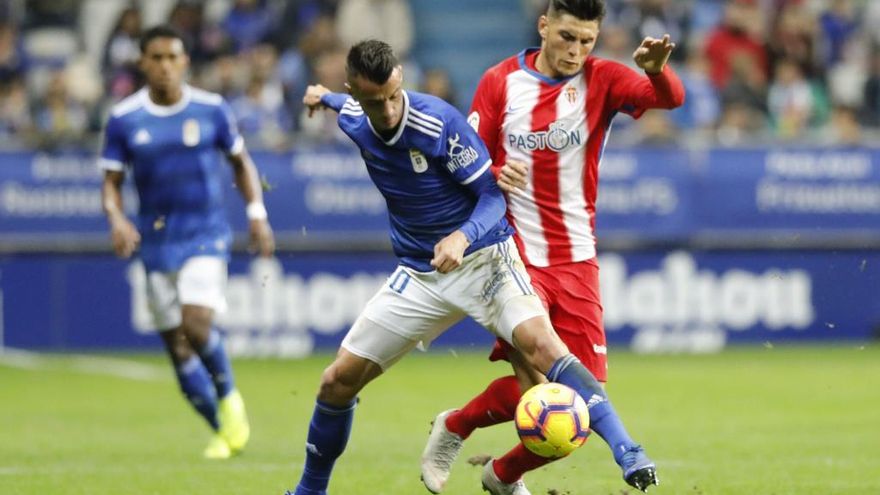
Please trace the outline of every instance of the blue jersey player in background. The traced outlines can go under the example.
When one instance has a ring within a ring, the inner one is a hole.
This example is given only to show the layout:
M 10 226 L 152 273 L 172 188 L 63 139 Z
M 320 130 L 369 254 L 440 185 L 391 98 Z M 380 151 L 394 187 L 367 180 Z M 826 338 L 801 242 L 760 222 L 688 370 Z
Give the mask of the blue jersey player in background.
M 137 250 L 146 270 L 149 310 L 174 366 L 181 390 L 198 413 L 209 423 L 214 433 L 203 455 L 208 458 L 224 460 L 243 449 L 250 435 L 242 396 L 235 387 L 232 370 L 217 329 L 213 327 L 214 314 L 225 309 L 225 289 L 231 234 L 223 204 L 225 155 L 233 169 L 236 185 L 247 205 L 252 247 L 266 257 L 272 254 L 274 246 L 257 171 L 244 146 L 229 108 L 220 96 L 191 87 L 183 82 L 189 61 L 181 36 L 169 27 L 158 26 L 142 36 L 140 67 L 148 82 L 144 88 L 114 106 L 105 131 L 105 140 L 100 162 L 105 175 L 102 189 L 103 205 L 110 226 L 113 250 L 126 259 Z M 139 198 L 139 210 L 134 224 L 124 214 L 121 190 L 126 171 L 132 174 Z
M 398 268 L 367 305 L 348 332 L 333 363 L 324 371 L 307 437 L 305 466 L 294 495 L 325 495 L 335 461 L 343 452 L 350 433 L 358 392 L 419 344 L 427 344 L 452 325 L 468 315 L 522 352 L 527 363 L 546 375 L 548 379 L 569 385 L 595 406 L 590 410 L 615 415 L 599 383 L 569 351 L 554 332 L 540 300 L 533 291 L 526 271 L 510 236 L 512 231 L 504 217 L 506 202 L 490 170 L 491 161 L 485 145 L 459 112 L 437 97 L 402 90 L 403 70 L 386 42 L 367 40 L 352 47 L 347 56 L 347 84 L 350 94 L 336 94 L 319 85 L 308 87 L 303 101 L 312 112 L 322 107 L 337 110 L 339 127 L 358 145 L 370 176 L 387 203 L 393 249 L 400 262 Z M 381 493 L 381 486 L 371 491 Z

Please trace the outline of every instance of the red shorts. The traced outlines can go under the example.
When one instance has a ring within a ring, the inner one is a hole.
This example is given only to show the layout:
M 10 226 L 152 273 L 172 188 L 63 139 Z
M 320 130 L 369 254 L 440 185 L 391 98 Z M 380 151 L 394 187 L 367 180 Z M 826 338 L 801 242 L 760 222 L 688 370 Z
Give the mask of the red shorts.
M 585 261 L 548 267 L 527 267 L 532 285 L 548 311 L 551 322 L 556 332 L 569 349 L 600 382 L 607 382 L 607 361 L 606 342 L 602 316 L 602 309 L 599 288 L 599 268 L 595 258 Z M 493 361 L 507 359 L 507 350 L 511 348 L 509 344 L 498 338 L 489 359 Z

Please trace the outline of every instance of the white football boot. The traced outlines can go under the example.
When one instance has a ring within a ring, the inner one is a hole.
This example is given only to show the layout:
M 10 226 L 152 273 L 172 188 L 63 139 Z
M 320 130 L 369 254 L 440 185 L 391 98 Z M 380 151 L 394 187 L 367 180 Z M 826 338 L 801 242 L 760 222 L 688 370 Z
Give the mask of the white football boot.
M 441 493 L 449 477 L 452 465 L 462 449 L 463 441 L 460 436 L 449 431 L 446 427 L 446 419 L 454 410 L 447 410 L 439 414 L 433 422 L 429 437 L 421 458 L 421 478 L 427 489 L 434 494 Z
M 483 490 L 488 492 L 492 495 L 531 495 L 521 478 L 512 484 L 506 484 L 499 480 L 494 471 L 494 459 L 485 464 L 482 475 L 482 484 Z

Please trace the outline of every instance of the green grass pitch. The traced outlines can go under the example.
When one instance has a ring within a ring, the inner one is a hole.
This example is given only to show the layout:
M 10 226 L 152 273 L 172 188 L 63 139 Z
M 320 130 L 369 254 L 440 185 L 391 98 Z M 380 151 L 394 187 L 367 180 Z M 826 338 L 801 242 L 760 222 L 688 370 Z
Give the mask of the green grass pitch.
M 662 484 L 650 493 L 676 495 L 719 494 L 779 495 L 880 494 L 880 348 L 854 346 L 732 349 L 714 356 L 645 356 L 612 352 L 610 394 L 634 437 L 643 443 L 658 464 Z M 114 356 L 118 359 L 134 360 L 147 372 L 140 380 L 113 376 L 116 362 L 89 361 L 75 356 L 40 356 L 14 360 L 0 359 L 0 495 L 135 494 L 279 495 L 296 484 L 303 460 L 305 434 L 319 375 L 331 356 L 326 354 L 299 361 L 241 360 L 235 363 L 239 386 L 247 401 L 254 431 L 247 453 L 230 461 L 210 462 L 199 457 L 209 433 L 180 397 L 165 360 L 158 356 Z M 348 450 L 338 463 L 329 493 L 337 495 L 428 493 L 420 483 L 418 461 L 432 417 L 440 410 L 459 405 L 507 370 L 505 365 L 488 363 L 483 354 L 443 352 L 411 355 L 363 392 Z M 525 478 L 533 494 L 612 495 L 636 493 L 623 483 L 604 443 L 596 435 L 571 456 Z M 480 494 L 479 469 L 466 464 L 465 458 L 480 453 L 503 454 L 515 441 L 515 432 L 509 423 L 473 434 L 456 464 L 446 494 Z

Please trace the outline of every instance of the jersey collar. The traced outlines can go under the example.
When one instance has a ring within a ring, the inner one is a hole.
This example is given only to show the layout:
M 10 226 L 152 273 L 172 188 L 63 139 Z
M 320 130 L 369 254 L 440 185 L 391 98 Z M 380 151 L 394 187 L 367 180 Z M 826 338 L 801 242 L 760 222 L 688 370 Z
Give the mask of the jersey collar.
M 545 75 L 528 65 L 527 58 L 528 56 L 536 52 L 540 51 L 540 48 L 534 47 L 536 48 L 529 48 L 525 49 L 518 54 L 518 62 L 521 69 L 534 77 L 547 84 L 554 85 L 566 82 L 577 76 L 577 73 L 563 78 L 553 78 Z
M 384 144 L 388 146 L 393 146 L 399 140 L 402 135 L 408 119 L 410 104 L 408 94 L 405 90 L 402 90 L 403 98 L 403 113 L 397 131 L 391 139 L 387 141 L 373 128 L 372 124 L 367 116 L 365 116 L 369 127 L 373 134 Z
M 181 99 L 173 105 L 167 106 L 157 104 L 150 99 L 148 87 L 144 87 L 141 91 L 141 97 L 145 110 L 154 116 L 165 117 L 173 115 L 180 112 L 190 103 L 192 95 L 192 88 L 187 84 L 182 85 L 182 92 Z

